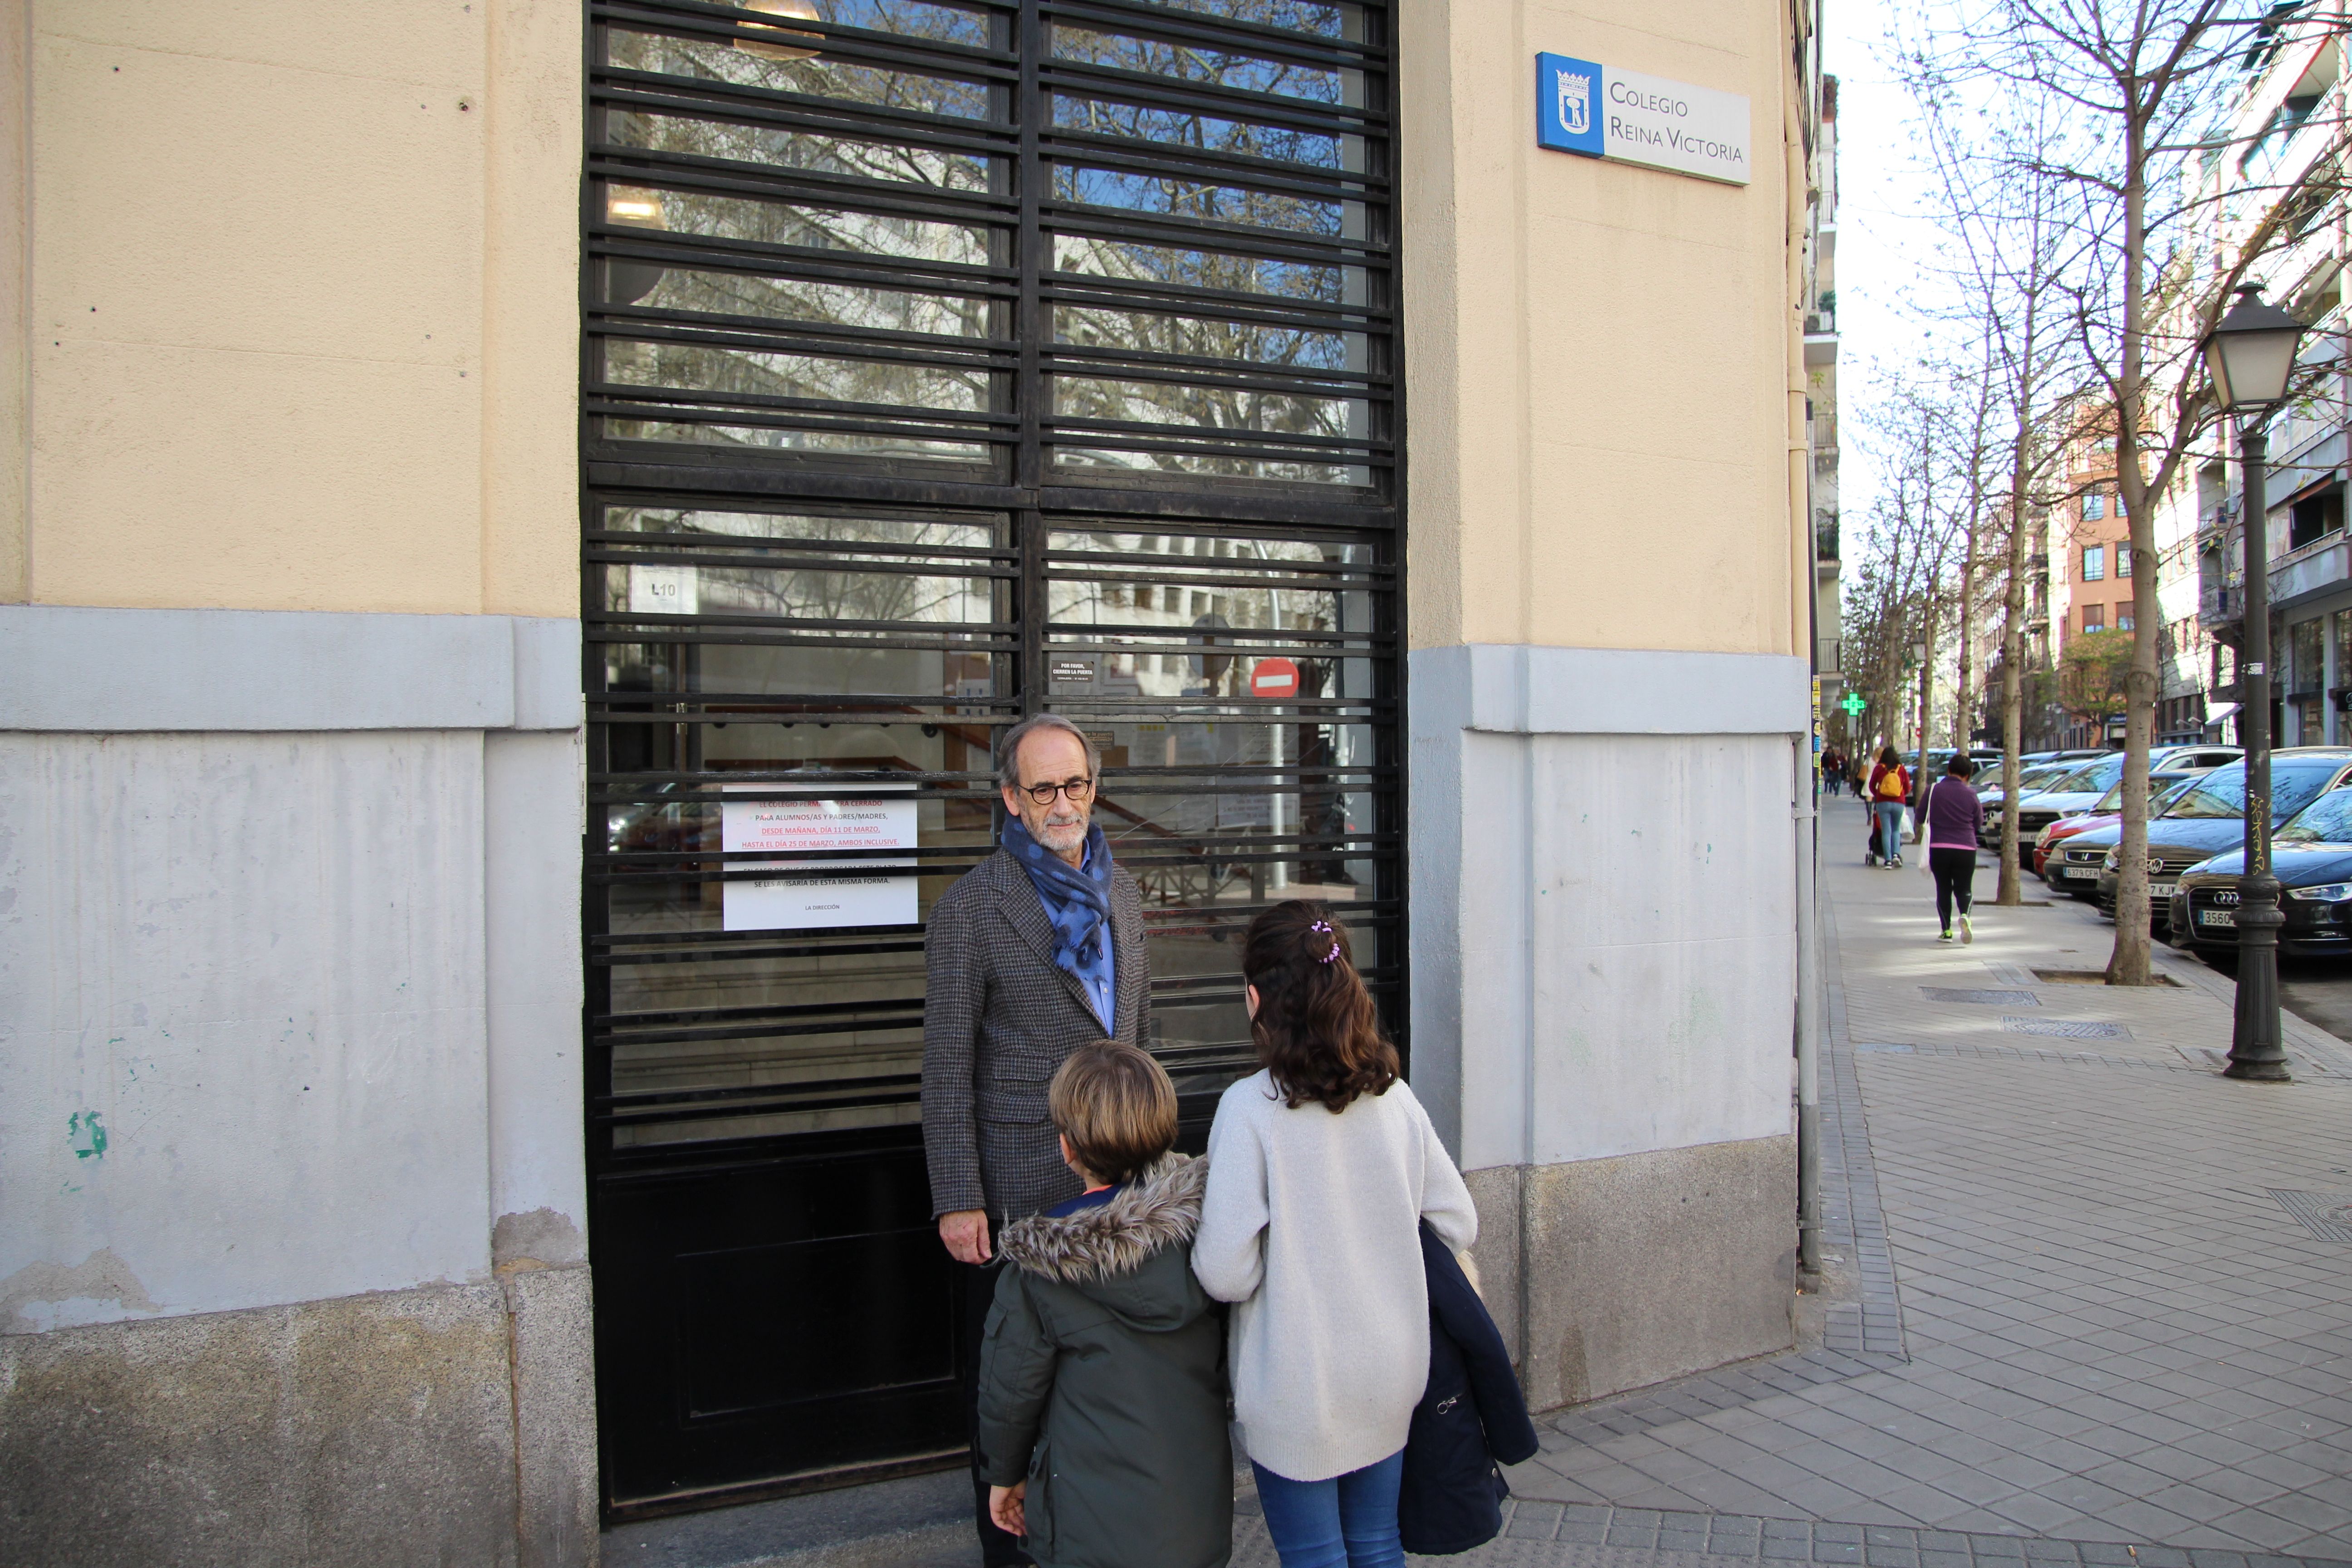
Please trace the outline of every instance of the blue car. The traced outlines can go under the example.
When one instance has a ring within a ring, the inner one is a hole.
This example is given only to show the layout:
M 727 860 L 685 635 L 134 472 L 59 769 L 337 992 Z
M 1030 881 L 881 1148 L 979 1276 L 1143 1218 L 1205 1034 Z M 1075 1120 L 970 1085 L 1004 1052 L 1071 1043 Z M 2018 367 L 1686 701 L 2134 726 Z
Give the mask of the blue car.
M 2273 870 L 2282 886 L 2281 910 L 2286 921 L 2278 934 L 2280 951 L 2301 955 L 2352 954 L 2352 788 L 2337 788 L 2314 801 L 2273 835 Z M 2170 907 L 2170 932 L 2174 942 L 2221 961 L 2234 960 L 2244 855 L 2242 847 L 2217 856 L 2182 874 Z
M 2212 770 L 2148 823 L 2147 849 L 2152 924 L 2159 932 L 2167 930 L 2167 906 L 2180 875 L 2192 866 L 2242 845 L 2246 764 L 2240 760 Z M 2325 792 L 2352 781 L 2352 747 L 2287 748 L 2272 753 L 2273 825 L 2283 824 Z M 2070 837 L 2053 852 L 2053 865 L 2063 852 L 2067 873 L 2097 866 L 2097 901 L 2102 913 L 2114 915 L 2118 875 L 2113 859 L 2123 831 L 2119 823 Z

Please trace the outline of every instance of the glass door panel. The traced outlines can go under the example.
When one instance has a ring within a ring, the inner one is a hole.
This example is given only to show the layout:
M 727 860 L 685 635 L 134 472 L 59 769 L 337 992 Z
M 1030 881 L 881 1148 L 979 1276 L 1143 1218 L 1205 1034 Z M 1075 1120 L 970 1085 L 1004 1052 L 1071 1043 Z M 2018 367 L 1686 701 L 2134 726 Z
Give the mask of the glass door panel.
M 674 1509 L 959 1462 L 957 1276 L 936 1240 L 919 1131 L 926 921 L 940 896 L 997 844 L 996 739 L 1027 713 L 1062 711 L 1092 735 L 1105 761 L 1097 816 L 1144 896 L 1155 1051 L 1179 1084 L 1185 1144 L 1198 1149 L 1217 1092 L 1255 1066 L 1234 956 L 1249 920 L 1284 898 L 1323 899 L 1345 924 L 1391 1033 L 1404 1041 L 1401 636 L 1390 7 L 1369 0 L 590 0 L 582 298 L 583 678 L 589 702 L 584 1006 L 600 1409 L 608 1516 Z

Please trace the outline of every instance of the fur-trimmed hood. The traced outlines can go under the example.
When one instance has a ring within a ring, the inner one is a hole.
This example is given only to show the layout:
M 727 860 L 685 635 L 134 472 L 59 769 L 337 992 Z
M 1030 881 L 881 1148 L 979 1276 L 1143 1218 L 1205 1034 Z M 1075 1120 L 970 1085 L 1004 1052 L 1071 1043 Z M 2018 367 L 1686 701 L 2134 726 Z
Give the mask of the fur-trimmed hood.
M 1071 1286 L 1100 1286 L 1129 1274 L 1166 1247 L 1187 1247 L 1199 1224 L 1207 1161 L 1171 1152 L 1105 1203 L 1062 1216 L 1034 1215 L 1004 1226 L 998 1242 L 1005 1260 L 1028 1272 Z

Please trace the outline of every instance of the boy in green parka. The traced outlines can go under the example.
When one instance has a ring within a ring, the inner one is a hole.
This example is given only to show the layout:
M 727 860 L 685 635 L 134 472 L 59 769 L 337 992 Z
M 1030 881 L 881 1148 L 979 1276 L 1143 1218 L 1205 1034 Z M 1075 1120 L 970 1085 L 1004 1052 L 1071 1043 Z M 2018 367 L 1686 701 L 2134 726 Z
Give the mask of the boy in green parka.
M 1137 1047 L 1105 1040 L 1076 1049 L 1052 1079 L 1048 1105 L 1066 1158 L 1088 1189 L 1075 1200 L 1003 1227 L 999 1247 L 1005 1262 L 986 1326 L 981 1365 L 978 1444 L 996 1523 L 1017 1535 L 1043 1568 L 1222 1568 L 1230 1555 L 1233 1493 L 1223 1321 L 1189 1268 L 1190 1243 L 1198 1223 L 1206 1162 L 1172 1153 L 1178 1109 L 1172 1084 L 1154 1059 Z

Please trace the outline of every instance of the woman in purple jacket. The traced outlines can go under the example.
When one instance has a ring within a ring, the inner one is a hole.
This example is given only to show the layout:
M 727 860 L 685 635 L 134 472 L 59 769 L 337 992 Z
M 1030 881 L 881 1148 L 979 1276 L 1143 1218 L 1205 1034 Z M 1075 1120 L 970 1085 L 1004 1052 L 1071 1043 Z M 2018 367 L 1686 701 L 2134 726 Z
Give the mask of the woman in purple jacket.
M 1930 869 L 1934 878 L 1941 942 L 1952 941 L 1954 904 L 1958 906 L 1959 942 L 1967 944 L 1974 940 L 1970 916 L 1979 834 L 1985 817 L 1980 798 L 1968 781 L 1976 770 L 1974 762 L 1964 752 L 1956 752 L 1948 763 L 1945 775 L 1930 790 L 1926 812 Z

